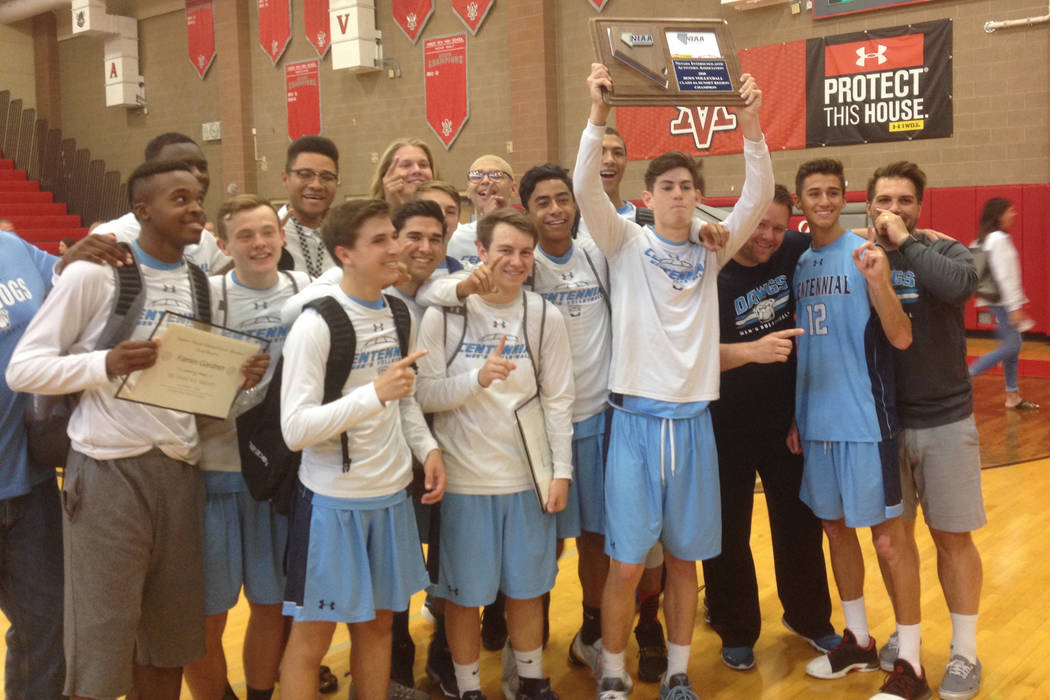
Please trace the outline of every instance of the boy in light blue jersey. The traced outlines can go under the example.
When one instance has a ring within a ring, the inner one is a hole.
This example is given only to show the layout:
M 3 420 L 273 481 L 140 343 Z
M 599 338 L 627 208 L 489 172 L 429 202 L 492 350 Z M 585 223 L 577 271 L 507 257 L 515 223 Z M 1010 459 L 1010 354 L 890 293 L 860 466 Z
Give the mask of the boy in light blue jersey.
M 914 548 L 908 546 L 903 521 L 896 439 L 899 428 L 896 412 L 892 346 L 902 350 L 912 344 L 911 323 L 893 290 L 888 259 L 871 232 L 868 240 L 844 229 L 838 218 L 845 205 L 845 180 L 840 162 L 822 158 L 803 164 L 797 173 L 795 202 L 808 220 L 813 245 L 799 259 L 794 278 L 797 324 L 805 331 L 798 339 L 796 414 L 798 435 L 790 438 L 801 441 L 805 456 L 801 498 L 823 522 L 846 622 L 843 640 L 834 650 L 808 663 L 806 673 L 819 678 L 841 678 L 852 670 L 869 671 L 879 669 L 877 646 L 869 634 L 863 596 L 864 565 L 855 528 L 870 526 L 878 555 L 886 562 L 903 661 L 872 700 L 920 700 L 930 695 L 919 661 L 919 591 L 918 562 Z

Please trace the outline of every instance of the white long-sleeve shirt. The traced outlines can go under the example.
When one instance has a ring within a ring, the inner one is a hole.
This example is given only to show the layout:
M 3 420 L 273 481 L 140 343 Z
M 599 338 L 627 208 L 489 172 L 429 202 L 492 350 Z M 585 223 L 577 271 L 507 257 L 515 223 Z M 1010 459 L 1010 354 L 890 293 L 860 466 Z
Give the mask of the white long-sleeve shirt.
M 462 319 L 449 319 L 449 338 L 445 339 L 443 310 L 433 307 L 426 310 L 420 332 L 420 345 L 429 353 L 420 359 L 416 395 L 424 411 L 434 413 L 434 432 L 442 450 L 450 493 L 477 495 L 509 494 L 532 489 L 532 482 L 526 459 L 515 437 L 515 409 L 537 393 L 536 379 L 524 336 L 522 298 L 497 306 L 474 295 L 466 299 L 466 332 L 458 352 L 448 368 L 445 363 L 458 343 Z M 545 327 L 540 339 L 540 301 L 536 299 L 529 305 L 528 340 L 533 352 L 539 354 L 541 398 L 556 478 L 571 478 L 572 407 L 574 398 L 571 352 L 564 322 L 558 309 L 548 305 Z M 494 381 L 487 389 L 478 383 L 478 373 L 505 333 L 507 338 L 503 356 L 517 364 L 506 380 Z
M 281 420 L 283 437 L 291 450 L 303 450 L 299 478 L 308 489 L 326 496 L 360 499 L 390 495 L 407 486 L 412 480 L 411 454 L 423 461 L 437 445 L 414 398 L 410 396 L 383 405 L 373 383 L 390 365 L 402 359 L 392 313 L 384 301 L 382 308 L 374 308 L 353 299 L 338 289 L 331 294 L 350 315 L 356 335 L 355 359 L 341 399 L 323 404 L 325 372 L 331 337 L 325 320 L 314 309 L 306 309 L 295 322 L 285 342 L 281 400 Z M 344 474 L 340 439 L 342 432 L 347 432 L 351 467 Z M 415 328 L 413 323 L 411 348 L 415 340 Z
M 694 241 L 677 244 L 660 237 L 652 228 L 642 227 L 621 217 L 603 190 L 600 177 L 601 142 L 605 127 L 588 124 L 582 135 L 574 176 L 574 192 L 592 239 L 610 262 L 613 338 L 610 389 L 618 393 L 677 403 L 717 400 L 719 393 L 719 313 L 717 301 L 717 272 L 750 237 L 772 199 L 774 184 L 771 163 L 765 142 L 744 141 L 745 179 L 740 199 L 724 223 L 730 230 L 730 242 L 715 254 Z
M 532 291 L 539 293 L 558 308 L 566 325 L 573 361 L 575 396 L 572 421 L 579 422 L 602 412 L 607 405 L 609 373 L 611 357 L 611 319 L 605 295 L 610 284 L 606 260 L 592 240 L 581 236 L 577 238 L 569 252 L 560 258 L 553 258 L 537 247 L 534 266 Z M 458 306 L 462 304 L 456 292 L 456 286 L 469 275 L 464 271 L 428 283 L 417 297 L 425 305 Z
M 200 454 L 196 418 L 190 414 L 114 398 L 123 377 L 109 378 L 106 371 L 106 350 L 95 349 L 112 311 L 115 282 L 112 268 L 87 262 L 75 262 L 66 268 L 16 348 L 6 371 L 9 386 L 19 391 L 53 395 L 83 392 L 69 422 L 68 431 L 73 449 L 99 461 L 139 456 L 156 446 L 173 459 L 196 464 Z M 130 340 L 147 340 L 163 310 L 193 315 L 193 297 L 185 263 L 156 268 L 138 256 L 146 295 L 145 305 Z
M 266 352 L 270 355 L 270 364 L 261 382 L 249 392 L 243 392 L 234 405 L 231 418 L 223 419 L 200 417 L 198 421 L 202 452 L 200 462 L 201 470 L 211 471 L 236 472 L 242 470 L 237 439 L 235 417 L 258 403 L 264 397 L 281 354 L 289 326 L 281 323 L 280 308 L 294 293 L 297 285 L 300 290 L 309 283 L 309 276 L 304 272 L 279 273 L 277 284 L 265 289 L 257 289 L 243 285 L 237 280 L 236 271 L 231 271 L 222 276 L 214 276 L 209 279 L 211 290 L 212 320 L 216 324 L 269 341 Z M 223 292 L 223 279 L 226 283 L 225 300 Z
M 1022 286 L 1022 277 L 1019 257 L 1010 235 L 1003 231 L 998 230 L 990 233 L 984 238 L 982 248 L 986 252 L 990 268 L 1000 292 L 1000 301 L 993 305 L 1002 306 L 1008 311 L 1014 311 L 1023 307 L 1028 301 Z M 976 302 L 978 306 L 989 305 L 993 303 L 979 297 Z

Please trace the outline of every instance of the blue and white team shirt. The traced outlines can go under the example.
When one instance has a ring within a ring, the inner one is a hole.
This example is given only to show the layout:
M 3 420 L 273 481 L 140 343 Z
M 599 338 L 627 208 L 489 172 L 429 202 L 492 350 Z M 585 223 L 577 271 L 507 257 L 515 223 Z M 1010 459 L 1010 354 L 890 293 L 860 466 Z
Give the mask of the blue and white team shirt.
M 52 270 L 58 259 L 24 241 L 13 233 L 0 232 L 0 360 L 7 366 L 17 343 L 43 302 L 51 283 Z M 4 377 L 0 377 L 0 501 L 26 494 L 36 485 L 54 477 L 53 467 L 31 464 L 27 458 L 24 422 L 26 394 L 12 391 Z
M 819 249 L 809 248 L 799 260 L 794 278 L 797 325 L 806 332 L 797 337 L 798 347 L 796 417 L 802 440 L 809 441 L 852 442 L 879 442 L 893 437 L 898 432 L 892 348 L 870 303 L 865 279 L 852 260 L 853 251 L 865 243 L 867 239 L 847 231 L 835 241 Z
M 124 376 L 108 377 L 105 364 L 107 350 L 96 350 L 100 336 L 111 314 L 116 285 L 112 268 L 78 260 L 66 267 L 37 317 L 24 334 L 8 368 L 8 380 L 28 391 L 56 394 L 83 392 L 69 422 L 68 431 L 73 449 L 98 461 L 138 456 L 156 446 L 173 459 L 196 464 L 200 454 L 196 417 L 190 414 L 114 398 Z M 165 312 L 193 316 L 195 309 L 187 262 L 167 263 L 148 256 L 135 242 L 133 248 L 143 280 L 146 302 L 129 340 L 149 340 Z
M 612 350 L 611 333 L 610 303 L 605 295 L 609 287 L 608 265 L 604 257 L 590 238 L 580 237 L 574 242 L 569 252 L 560 257 L 552 257 L 538 246 L 533 271 L 533 290 L 543 296 L 560 310 L 568 332 L 573 361 L 576 398 L 573 411 L 573 421 L 577 423 L 605 411 L 608 393 L 608 381 Z
M 216 324 L 269 342 L 265 350 L 270 356 L 270 363 L 261 382 L 249 392 L 244 392 L 235 403 L 230 418 L 222 420 L 202 417 L 199 422 L 202 453 L 200 468 L 209 471 L 238 472 L 241 466 L 234 418 L 263 399 L 279 359 L 289 327 L 281 322 L 281 307 L 295 292 L 297 284 L 300 290 L 310 283 L 309 276 L 303 272 L 279 273 L 277 283 L 267 289 L 250 288 L 239 281 L 234 270 L 222 276 L 214 276 L 209 279 L 211 290 L 212 320 Z M 225 305 L 223 309 L 223 277 L 226 283 Z M 294 284 L 288 274 L 296 276 Z
M 341 399 L 323 404 L 325 371 L 331 338 L 327 324 L 317 311 L 305 309 L 295 322 L 285 341 L 281 399 L 282 432 L 290 449 L 303 451 L 299 479 L 307 488 L 322 495 L 350 499 L 374 498 L 393 494 L 411 483 L 412 453 L 422 462 L 436 446 L 415 400 L 410 396 L 383 404 L 374 387 L 375 380 L 402 357 L 391 310 L 383 298 L 373 302 L 353 299 L 337 288 L 330 293 L 350 316 L 356 336 L 354 361 Z M 351 468 L 344 473 L 340 434 L 347 432 Z

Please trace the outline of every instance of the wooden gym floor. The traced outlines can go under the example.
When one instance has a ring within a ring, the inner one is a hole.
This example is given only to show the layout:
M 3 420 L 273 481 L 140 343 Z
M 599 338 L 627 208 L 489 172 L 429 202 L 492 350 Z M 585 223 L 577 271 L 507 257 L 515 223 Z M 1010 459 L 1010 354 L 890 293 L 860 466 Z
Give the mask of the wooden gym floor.
M 1050 579 L 1050 515 L 1044 500 L 1050 488 L 1050 371 L 1041 377 L 1021 376 L 1021 395 L 1044 406 L 1040 411 L 1021 412 L 1004 409 L 1002 374 L 987 374 L 975 380 L 975 407 L 981 436 L 985 502 L 989 524 L 973 535 L 984 561 L 984 584 L 978 642 L 985 675 L 980 698 L 1007 700 L 1050 697 L 1050 608 L 1043 594 Z M 757 493 L 752 541 L 763 613 L 763 633 L 755 648 L 757 666 L 747 673 L 730 670 L 719 661 L 719 639 L 698 614 L 689 671 L 697 692 L 705 699 L 867 698 L 876 693 L 884 673 L 854 674 L 838 681 L 819 681 L 805 676 L 804 664 L 815 655 L 811 648 L 780 625 L 781 613 L 773 580 L 770 538 L 763 494 Z M 551 676 L 554 689 L 566 700 L 595 697 L 595 686 L 588 670 L 567 665 L 567 648 L 580 623 L 580 591 L 576 573 L 576 549 L 569 541 L 562 557 L 551 609 L 551 639 L 544 656 L 545 671 Z M 925 527 L 917 528 L 923 580 L 923 661 L 936 696 L 951 637 L 950 621 L 937 581 L 934 547 Z M 865 589 L 871 632 L 881 644 L 893 630 L 893 618 L 869 540 L 862 539 L 868 573 Z M 247 605 L 243 598 L 231 612 L 224 639 L 231 680 L 239 698 L 246 697 L 240 647 L 247 620 Z M 432 626 L 419 615 L 422 593 L 413 598 L 411 628 L 417 647 L 416 679 L 421 689 L 432 689 L 423 669 Z M 340 690 L 328 698 L 346 699 L 349 685 L 347 632 L 344 625 L 338 629 L 326 662 L 340 678 Z M 491 700 L 499 700 L 500 653 L 482 651 L 483 689 Z M 1027 342 L 1021 358 L 1050 366 L 1050 344 Z M 657 686 L 637 683 L 632 698 L 657 698 Z M 970 355 L 978 355 L 994 346 L 994 341 L 979 339 L 970 342 Z M 632 636 L 628 651 L 628 670 L 635 674 L 637 649 Z M 844 626 L 840 606 L 834 604 L 832 622 L 839 630 Z M 6 622 L 0 616 L 0 631 L 6 630 Z M 189 700 L 192 696 L 184 689 L 182 698 Z

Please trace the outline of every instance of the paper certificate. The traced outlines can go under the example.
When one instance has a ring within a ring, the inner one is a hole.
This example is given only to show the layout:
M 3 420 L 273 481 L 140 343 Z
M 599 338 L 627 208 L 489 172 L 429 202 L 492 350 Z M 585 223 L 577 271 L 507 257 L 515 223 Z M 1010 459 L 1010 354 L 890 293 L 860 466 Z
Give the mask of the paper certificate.
M 154 333 L 160 345 L 156 363 L 150 368 L 128 375 L 117 391 L 117 398 L 184 412 L 226 418 L 244 380 L 240 368 L 248 358 L 265 350 L 266 341 L 224 328 L 203 323 L 181 315 L 168 312 L 160 320 Z
M 541 510 L 545 510 L 548 499 L 550 486 L 554 476 L 553 458 L 546 427 L 545 416 L 539 395 L 538 393 L 514 411 L 516 420 L 516 433 L 520 446 L 525 454 Z

